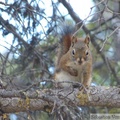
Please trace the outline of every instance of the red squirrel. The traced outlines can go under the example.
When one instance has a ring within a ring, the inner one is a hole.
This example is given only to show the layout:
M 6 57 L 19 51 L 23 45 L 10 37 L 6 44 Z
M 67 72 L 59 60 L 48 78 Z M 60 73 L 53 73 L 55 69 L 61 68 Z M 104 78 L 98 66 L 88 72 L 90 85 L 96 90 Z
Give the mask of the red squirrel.
M 74 82 L 74 81 L 82 83 L 84 86 L 84 87 L 88 88 L 90 86 L 92 78 L 92 55 L 89 46 L 90 41 L 90 37 L 88 36 L 87 36 L 84 38 L 79 38 L 75 36 L 73 36 L 74 32 L 72 31 L 75 31 L 70 29 L 75 29 L 65 26 L 66 28 L 64 29 L 63 27 L 64 34 L 62 36 L 58 52 L 57 58 L 56 69 L 55 73 L 54 78 L 57 82 L 65 81 Z M 69 84 L 67 83 L 61 83 L 61 86 L 69 86 Z

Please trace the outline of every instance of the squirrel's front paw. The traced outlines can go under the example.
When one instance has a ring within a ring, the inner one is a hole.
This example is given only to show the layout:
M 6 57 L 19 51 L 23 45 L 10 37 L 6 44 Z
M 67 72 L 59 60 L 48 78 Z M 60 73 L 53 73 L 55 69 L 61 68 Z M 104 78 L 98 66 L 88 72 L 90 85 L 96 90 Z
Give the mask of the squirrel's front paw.
M 78 74 L 77 70 L 76 70 L 72 68 L 71 67 L 69 73 L 73 76 L 77 76 Z

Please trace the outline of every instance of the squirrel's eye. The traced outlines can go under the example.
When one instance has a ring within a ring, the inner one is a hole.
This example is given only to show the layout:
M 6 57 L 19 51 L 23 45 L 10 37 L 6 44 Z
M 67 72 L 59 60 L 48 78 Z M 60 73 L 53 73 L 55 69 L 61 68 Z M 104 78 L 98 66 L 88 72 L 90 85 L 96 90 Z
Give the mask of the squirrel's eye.
M 87 55 L 90 53 L 86 52 L 86 56 Z
M 75 49 L 72 50 L 72 55 L 75 55 Z

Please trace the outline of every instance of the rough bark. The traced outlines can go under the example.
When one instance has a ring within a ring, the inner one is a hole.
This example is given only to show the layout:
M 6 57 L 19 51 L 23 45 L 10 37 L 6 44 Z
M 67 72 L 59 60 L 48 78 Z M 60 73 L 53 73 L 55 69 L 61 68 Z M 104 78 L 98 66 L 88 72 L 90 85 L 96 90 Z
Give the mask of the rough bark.
M 29 110 L 35 111 L 33 110 L 44 110 L 46 106 L 48 106 L 54 109 L 56 107 L 65 105 L 78 106 L 95 106 L 114 107 L 120 107 L 120 88 L 116 87 L 109 87 L 101 86 L 97 86 L 95 87 L 91 87 L 89 91 L 88 90 L 86 95 L 86 93 L 84 94 L 80 92 L 78 88 L 72 89 L 74 88 L 60 89 L 47 89 L 36 91 L 27 91 L 27 92 L 12 90 L 14 91 L 7 91 L 3 89 L 0 89 L 0 109 L 1 113 L 8 113 L 21 112 Z

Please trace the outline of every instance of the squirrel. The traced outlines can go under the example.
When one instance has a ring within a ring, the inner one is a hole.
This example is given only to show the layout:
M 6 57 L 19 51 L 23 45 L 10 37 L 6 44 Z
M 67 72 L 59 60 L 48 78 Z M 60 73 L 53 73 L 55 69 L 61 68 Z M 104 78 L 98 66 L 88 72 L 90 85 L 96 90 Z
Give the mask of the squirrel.
M 70 28 L 70 26 L 65 26 L 65 28 L 63 28 L 63 32 L 59 47 L 56 64 L 56 68 L 54 76 L 54 79 L 58 82 L 66 81 L 71 82 L 75 82 L 74 81 L 82 83 L 82 86 L 83 84 L 85 88 L 89 88 L 90 84 L 91 84 L 92 76 L 92 55 L 89 46 L 90 41 L 90 37 L 88 35 L 84 38 L 79 38 L 75 36 L 73 36 L 74 32 L 74 28 Z M 68 84 L 67 82 L 65 83 L 60 83 L 60 86 L 65 87 L 63 86 L 68 86 Z

